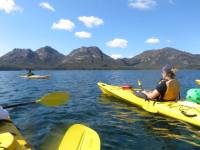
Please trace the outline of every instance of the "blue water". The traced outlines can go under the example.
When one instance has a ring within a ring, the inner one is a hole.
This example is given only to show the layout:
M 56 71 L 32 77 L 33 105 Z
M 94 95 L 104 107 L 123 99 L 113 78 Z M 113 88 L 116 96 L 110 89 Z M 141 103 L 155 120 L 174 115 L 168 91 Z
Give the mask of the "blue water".
M 21 130 L 24 136 L 25 136 L 34 148 L 41 150 L 55 150 L 59 141 L 69 126 L 76 123 L 82 123 L 96 130 L 100 134 L 102 145 L 102 150 L 125 150 L 144 149 L 148 150 L 152 149 L 157 150 L 163 149 L 167 150 L 176 149 L 182 150 L 183 149 L 200 149 L 200 129 L 179 121 L 170 118 L 148 113 L 139 108 L 125 103 L 116 99 L 103 96 L 98 88 L 96 83 L 100 81 L 112 84 L 117 84 L 121 85 L 126 84 L 131 84 L 135 87 L 137 87 L 136 81 L 139 79 L 143 81 L 143 87 L 147 89 L 152 89 L 160 78 L 160 72 L 158 71 L 141 70 L 137 71 L 80 71 L 34 71 L 38 74 L 51 74 L 50 78 L 46 80 L 30 80 L 19 78 L 18 75 L 26 73 L 22 71 L 0 71 L 0 104 L 11 104 L 32 101 L 52 91 L 69 91 L 71 96 L 68 104 L 64 106 L 55 108 L 49 108 L 39 105 L 33 105 L 9 109 L 10 114 L 14 122 Z M 190 70 L 186 70 L 184 71 L 179 71 L 177 76 L 181 83 L 182 87 L 182 97 L 185 97 L 185 93 L 189 88 L 198 87 L 193 80 L 200 78 L 200 71 Z

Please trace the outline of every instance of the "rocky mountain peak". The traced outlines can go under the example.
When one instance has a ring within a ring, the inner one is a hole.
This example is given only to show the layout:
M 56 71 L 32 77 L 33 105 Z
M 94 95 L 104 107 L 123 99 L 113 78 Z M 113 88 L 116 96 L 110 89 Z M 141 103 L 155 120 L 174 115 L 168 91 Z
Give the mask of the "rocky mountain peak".
M 46 47 L 42 47 L 36 50 L 36 53 L 41 57 L 45 57 L 55 55 L 64 56 L 64 55 L 60 53 L 56 50 L 49 46 L 44 46 Z
M 68 55 L 71 57 L 78 55 L 88 55 L 96 57 L 98 55 L 102 55 L 103 54 L 101 50 L 97 47 L 93 46 L 89 47 L 82 47 L 74 50 Z
M 145 51 L 142 53 L 128 60 L 128 62 L 140 68 L 159 68 L 164 65 L 167 64 L 172 64 L 176 66 L 177 67 L 182 67 L 184 68 L 188 66 L 198 64 L 197 61 L 197 56 L 194 55 L 190 53 L 178 50 L 174 48 L 169 47 L 165 47 L 165 48 Z
M 92 47 L 82 47 L 74 50 L 67 56 L 65 58 L 63 62 L 62 66 L 67 66 L 71 65 L 79 67 L 78 66 L 78 65 L 81 66 L 85 65 L 91 68 L 94 67 L 103 67 L 119 65 L 119 62 L 115 60 L 109 56 L 103 53 L 99 48 L 95 46 L 90 46 Z
M 60 69 L 157 69 L 161 67 L 166 64 L 172 64 L 178 68 L 191 68 L 189 69 L 195 68 L 200 69 L 200 54 L 193 54 L 173 48 L 167 47 L 160 49 L 147 50 L 136 56 L 130 59 L 127 58 L 115 60 L 101 51 L 101 49 L 95 46 L 87 47 L 81 47 L 73 50 L 69 55 L 65 56 L 56 50 L 49 46 L 39 48 L 35 52 L 30 49 L 21 49 L 17 48 L 0 57 L 0 69 L 4 68 L 11 69 L 23 69 L 29 67 L 40 69 L 55 69 L 53 68 Z

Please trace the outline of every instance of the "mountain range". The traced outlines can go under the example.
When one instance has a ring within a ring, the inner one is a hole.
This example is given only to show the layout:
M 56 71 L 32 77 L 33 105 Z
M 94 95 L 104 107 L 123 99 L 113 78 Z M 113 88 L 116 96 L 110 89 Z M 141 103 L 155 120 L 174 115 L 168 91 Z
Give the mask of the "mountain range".
M 16 48 L 1 57 L 0 58 L 0 70 L 5 70 L 26 69 L 30 68 L 35 69 L 157 69 L 161 67 L 166 64 L 173 64 L 176 68 L 191 69 L 200 69 L 200 54 L 192 54 L 184 51 L 178 50 L 174 48 L 168 47 L 160 49 L 149 50 L 142 52 L 142 53 L 131 58 L 114 59 L 107 55 L 101 50 L 97 46 L 86 47 L 82 47 L 71 51 L 68 55 L 64 55 L 60 53 L 56 50 L 49 46 L 45 46 L 34 51 L 30 49 L 22 49 Z

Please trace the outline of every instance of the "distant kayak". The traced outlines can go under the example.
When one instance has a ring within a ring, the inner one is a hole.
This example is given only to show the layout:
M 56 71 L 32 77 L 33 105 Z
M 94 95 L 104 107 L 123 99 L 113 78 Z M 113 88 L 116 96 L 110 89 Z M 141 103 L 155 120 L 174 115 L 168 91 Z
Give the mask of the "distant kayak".
M 199 86 L 200 84 L 200 80 L 196 80 L 196 82 Z
M 49 78 L 49 75 L 30 75 L 32 76 L 24 75 L 20 75 L 20 77 L 30 79 L 45 79 Z

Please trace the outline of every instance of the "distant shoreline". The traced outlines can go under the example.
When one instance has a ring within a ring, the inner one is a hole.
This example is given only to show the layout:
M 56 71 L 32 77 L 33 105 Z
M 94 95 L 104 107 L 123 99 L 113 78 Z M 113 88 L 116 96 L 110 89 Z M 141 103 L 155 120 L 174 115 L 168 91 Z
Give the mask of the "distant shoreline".
M 126 71 L 130 70 L 134 70 L 132 71 L 136 70 L 140 71 L 145 70 L 160 70 L 160 68 L 154 68 L 148 69 L 150 68 L 131 69 L 126 69 L 128 68 L 124 69 L 121 68 L 117 69 L 109 69 L 101 68 L 103 69 L 98 68 L 100 69 L 31 69 L 34 71 L 71 71 L 69 70 L 74 71 L 78 70 L 77 71 L 79 70 L 82 71 L 86 70 L 84 71 L 95 71 L 95 70 L 99 71 L 97 70 L 102 71 L 112 71 L 123 70 L 125 71 L 128 70 Z M 26 71 L 26 69 L 0 69 L 0 71 Z M 199 71 L 200 69 L 192 68 L 191 69 L 185 68 L 179 68 L 179 70 L 195 70 Z

